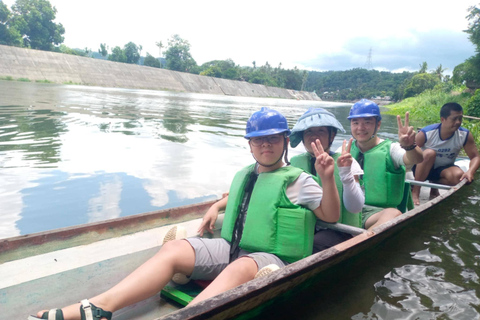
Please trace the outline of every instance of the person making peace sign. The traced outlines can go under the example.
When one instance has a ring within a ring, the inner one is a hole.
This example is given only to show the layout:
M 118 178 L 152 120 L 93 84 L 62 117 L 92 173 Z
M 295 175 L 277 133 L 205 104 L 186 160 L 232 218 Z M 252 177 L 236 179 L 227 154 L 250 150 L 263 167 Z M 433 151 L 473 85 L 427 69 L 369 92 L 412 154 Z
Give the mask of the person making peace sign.
M 341 212 L 339 222 L 356 227 L 362 227 L 361 213 L 365 198 L 359 184 L 359 180 L 358 176 L 364 173 L 356 160 L 350 155 L 350 150 L 353 139 L 348 142 L 344 140 L 341 152 L 333 153 L 330 148 L 338 130 L 345 132 L 344 128 L 331 112 L 321 108 L 311 108 L 300 117 L 292 130 L 290 138 L 290 145 L 294 148 L 302 142 L 307 152 L 292 157 L 290 165 L 300 168 L 318 178 L 320 186 L 324 184 L 321 176 L 315 168 L 314 164 L 315 160 L 315 154 L 312 146 L 312 142 L 320 140 L 323 150 L 336 160 L 334 170 L 334 174 L 341 204 Z M 324 228 L 317 223 L 314 237 L 313 254 L 331 247 L 352 237 L 351 234 Z
M 355 140 L 351 149 L 351 154 L 360 164 L 364 172 L 360 180 L 365 193 L 365 206 L 362 212 L 362 219 L 365 229 L 371 229 L 402 214 L 397 208 L 401 206 L 405 192 L 411 193 L 410 187 L 405 187 L 405 178 L 406 168 L 423 161 L 423 152 L 415 143 L 415 132 L 409 124 L 409 113 L 405 113 L 405 125 L 402 124 L 401 116 L 397 116 L 399 143 L 388 140 L 384 140 L 378 137 L 377 133 L 381 125 L 381 115 L 378 105 L 369 100 L 363 99 L 351 106 L 349 118 L 351 126 L 351 133 Z M 413 202 L 409 201 L 408 209 L 413 208 Z

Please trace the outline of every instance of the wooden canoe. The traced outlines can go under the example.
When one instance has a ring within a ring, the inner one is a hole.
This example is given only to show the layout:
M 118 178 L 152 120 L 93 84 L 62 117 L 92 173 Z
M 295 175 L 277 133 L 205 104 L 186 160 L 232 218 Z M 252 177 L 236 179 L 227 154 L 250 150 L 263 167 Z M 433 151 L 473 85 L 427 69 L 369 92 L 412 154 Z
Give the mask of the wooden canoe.
M 203 215 L 214 201 L 202 203 L 78 226 L 0 240 L 0 308 L 4 319 L 24 319 L 40 310 L 65 306 L 105 291 L 119 281 L 154 254 L 160 247 L 165 233 L 174 225 L 183 225 L 187 230 L 187 235 L 193 237 Z M 423 203 L 412 210 L 370 231 L 351 232 L 359 234 L 347 241 L 280 269 L 264 277 L 256 279 L 195 305 L 184 308 L 157 295 L 137 304 L 118 311 L 113 315 L 115 320 L 137 319 L 141 320 L 164 319 L 246 319 L 261 312 L 262 308 L 273 300 L 314 284 L 324 271 L 383 241 L 453 194 L 465 184 L 465 180 L 457 185 L 441 191 L 441 196 L 430 200 L 424 198 Z M 222 218 L 218 217 L 217 230 L 221 227 Z

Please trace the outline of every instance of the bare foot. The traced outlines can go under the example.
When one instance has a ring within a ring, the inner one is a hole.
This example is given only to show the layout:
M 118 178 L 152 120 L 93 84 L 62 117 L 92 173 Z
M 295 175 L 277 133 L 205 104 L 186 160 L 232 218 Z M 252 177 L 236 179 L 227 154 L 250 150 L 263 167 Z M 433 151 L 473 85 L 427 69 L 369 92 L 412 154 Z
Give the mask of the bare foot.
M 414 205 L 420 205 L 420 201 L 419 197 L 420 193 L 420 186 L 413 186 L 412 191 L 412 199 L 414 203 Z
M 439 196 L 440 194 L 438 189 L 432 188 L 431 188 L 430 192 L 430 196 L 429 198 L 430 200 L 435 198 Z

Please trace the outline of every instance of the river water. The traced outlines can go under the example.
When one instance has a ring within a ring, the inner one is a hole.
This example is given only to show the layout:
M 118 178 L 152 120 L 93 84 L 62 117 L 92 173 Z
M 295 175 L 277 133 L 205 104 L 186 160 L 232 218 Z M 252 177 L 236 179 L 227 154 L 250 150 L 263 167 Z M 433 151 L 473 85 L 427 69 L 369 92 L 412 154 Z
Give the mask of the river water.
M 11 237 L 215 199 L 227 190 L 235 172 L 253 161 L 244 137 L 245 120 L 262 106 L 273 108 L 283 113 L 291 126 L 309 107 L 324 107 L 334 113 L 348 131 L 347 117 L 350 104 L 221 96 L 211 95 L 20 82 L 0 81 L 0 238 Z M 359 258 L 341 265 L 318 285 L 295 297 L 291 304 L 274 305 L 268 312 L 272 318 L 280 319 L 480 319 L 480 215 L 478 211 L 479 182 L 475 181 L 411 226 Z M 396 139 L 396 119 L 386 114 L 379 133 L 380 137 Z M 339 134 L 332 148 L 340 146 L 342 140 L 350 136 Z M 289 150 L 290 156 L 304 151 L 302 146 Z

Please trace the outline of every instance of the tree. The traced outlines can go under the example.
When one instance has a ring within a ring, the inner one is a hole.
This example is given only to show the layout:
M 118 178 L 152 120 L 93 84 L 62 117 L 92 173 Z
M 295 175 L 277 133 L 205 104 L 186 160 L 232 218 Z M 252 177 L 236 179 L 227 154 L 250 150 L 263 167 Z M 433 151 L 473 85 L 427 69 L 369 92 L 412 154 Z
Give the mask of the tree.
M 406 86 L 404 93 L 404 98 L 412 97 L 417 95 L 428 89 L 433 89 L 440 81 L 437 76 L 431 74 L 425 73 L 419 73 L 412 77 L 412 78 Z
M 442 64 L 440 64 L 435 70 L 433 73 L 434 74 L 440 79 L 441 82 L 443 78 L 443 73 L 446 69 L 442 67 Z
M 144 61 L 144 65 L 147 66 L 159 68 L 161 67 L 159 60 L 154 57 L 147 52 L 147 53 L 146 57 Z
M 469 34 L 469 40 L 476 46 L 476 50 L 478 54 L 480 51 L 480 9 L 475 6 L 473 6 L 469 8 L 469 13 L 466 18 L 469 22 L 467 30 L 463 30 L 468 34 Z
M 156 42 L 156 45 L 159 49 L 159 57 L 161 57 L 162 53 L 162 48 L 164 47 L 162 41 L 158 41 L 160 42 Z
M 215 60 L 204 63 L 200 68 L 200 75 L 210 76 L 220 78 L 238 80 L 240 72 L 239 67 L 235 65 L 234 61 L 230 59 L 225 60 Z
M 424 62 L 418 66 L 420 66 L 420 69 L 418 73 L 423 74 L 421 73 L 426 73 L 428 69 L 428 65 L 427 62 Z
M 17 46 L 22 46 L 22 38 L 20 33 L 14 26 L 10 26 L 11 19 L 12 15 L 9 9 L 4 3 L 0 1 L 0 44 L 6 45 Z
M 61 23 L 54 23 L 57 11 L 55 7 L 52 7 L 48 0 L 17 0 L 15 4 L 12 7 L 12 20 L 13 26 L 21 33 L 25 47 L 29 47 L 34 49 L 47 50 L 51 51 L 56 46 L 63 43 L 65 30 Z
M 106 57 L 108 54 L 108 47 L 105 43 L 101 43 L 100 45 L 100 49 L 97 51 L 104 57 Z
M 468 88 L 479 88 L 480 84 L 480 9 L 475 6 L 469 7 L 469 13 L 466 18 L 469 22 L 467 30 L 463 30 L 469 35 L 469 40 L 475 45 L 477 54 L 469 58 L 463 63 L 455 67 L 453 71 L 453 76 L 452 78 L 453 82 L 457 84 L 466 82 Z
M 130 42 L 125 45 L 123 50 L 125 54 L 127 60 L 126 61 L 127 63 L 136 64 L 140 58 L 140 51 L 142 48 L 142 46 L 138 46 L 132 42 Z
M 127 61 L 127 57 L 124 51 L 118 46 L 116 46 L 116 47 L 112 49 L 112 53 L 108 56 L 108 60 L 113 61 L 126 63 Z
M 190 45 L 188 41 L 183 39 L 177 34 L 175 34 L 168 41 L 168 48 L 165 53 L 166 63 L 167 69 L 178 71 L 187 72 L 192 72 L 196 69 L 197 65 L 195 61 L 192 57 L 190 53 Z

